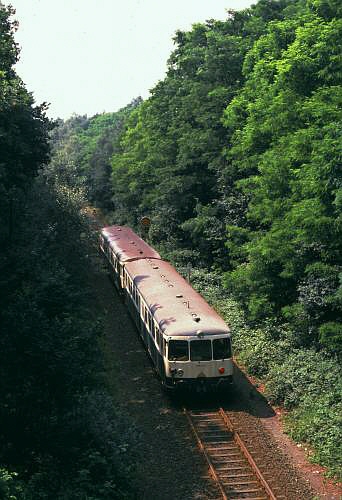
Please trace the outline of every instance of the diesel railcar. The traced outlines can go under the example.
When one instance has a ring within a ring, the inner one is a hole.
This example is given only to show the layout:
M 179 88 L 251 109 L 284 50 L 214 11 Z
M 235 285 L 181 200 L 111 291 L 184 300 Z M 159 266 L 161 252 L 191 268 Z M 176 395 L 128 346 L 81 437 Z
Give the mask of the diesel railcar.
M 230 332 L 225 322 L 174 268 L 170 263 L 163 261 L 158 253 L 129 228 L 122 226 L 113 226 L 102 229 L 100 236 L 100 249 L 106 260 L 118 289 L 124 294 L 128 307 L 143 341 L 164 386 L 170 389 L 182 386 L 197 390 L 201 389 L 226 387 L 233 382 L 233 368 Z

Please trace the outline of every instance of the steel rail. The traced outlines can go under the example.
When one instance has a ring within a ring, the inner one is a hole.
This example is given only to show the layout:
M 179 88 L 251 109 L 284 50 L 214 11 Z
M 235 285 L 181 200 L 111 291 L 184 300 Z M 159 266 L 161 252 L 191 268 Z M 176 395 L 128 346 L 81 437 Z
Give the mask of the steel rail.
M 270 487 L 253 458 L 246 447 L 239 434 L 234 428 L 233 424 L 224 410 L 220 407 L 219 412 L 227 426 L 229 430 L 233 435 L 234 439 L 239 446 L 244 455 L 251 466 L 270 499 L 271 500 L 277 500 Z
M 194 434 L 196 438 L 199 447 L 203 453 L 206 459 L 209 466 L 210 471 L 221 492 L 223 500 L 229 500 L 225 492 L 224 487 L 216 472 L 208 454 L 204 446 L 200 437 L 199 436 L 188 411 L 186 408 L 182 408 L 186 416 Z

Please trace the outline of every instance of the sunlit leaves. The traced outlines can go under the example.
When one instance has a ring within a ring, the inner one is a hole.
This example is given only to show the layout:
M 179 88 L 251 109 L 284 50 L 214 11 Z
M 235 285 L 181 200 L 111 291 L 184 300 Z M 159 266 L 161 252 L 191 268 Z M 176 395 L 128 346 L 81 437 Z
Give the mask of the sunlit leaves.
M 317 262 L 336 273 L 341 265 L 341 245 L 342 237 L 339 209 L 339 190 L 342 182 L 341 165 L 341 49 L 341 19 L 326 20 L 320 19 L 310 7 L 300 17 L 270 24 L 268 33 L 260 38 L 246 57 L 244 68 L 247 79 L 245 87 L 226 109 L 224 122 L 233 135 L 230 147 L 226 149 L 227 169 L 235 180 L 235 186 L 249 197 L 249 206 L 240 223 L 241 231 L 229 229 L 228 249 L 234 258 L 239 240 L 246 260 L 227 276 L 227 282 L 246 303 L 252 318 L 266 317 L 272 309 L 276 313 L 282 310 L 288 320 L 292 309 L 292 322 L 300 328 L 300 313 L 295 313 L 297 300 L 303 305 L 302 295 L 305 288 L 310 293 L 320 289 L 318 274 L 312 272 L 312 263 Z M 317 301 L 315 308 L 305 307 L 307 334 L 325 344 L 337 349 L 338 326 L 334 326 L 342 310 L 328 300 L 323 305 Z M 329 322 L 318 331 L 319 323 L 330 318 L 333 322 Z M 247 232 L 249 237 L 245 240 L 240 237 Z

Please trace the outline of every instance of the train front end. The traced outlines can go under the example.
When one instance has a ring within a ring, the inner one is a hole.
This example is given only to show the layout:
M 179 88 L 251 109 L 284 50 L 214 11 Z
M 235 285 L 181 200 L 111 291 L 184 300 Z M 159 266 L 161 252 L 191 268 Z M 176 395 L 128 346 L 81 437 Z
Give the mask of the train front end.
M 165 354 L 165 364 L 166 382 L 169 387 L 176 388 L 175 387 L 193 390 L 211 390 L 228 388 L 233 383 L 233 366 L 231 348 L 231 342 L 229 334 L 215 334 L 198 330 L 195 335 L 176 337 L 170 337 L 167 342 L 167 346 Z

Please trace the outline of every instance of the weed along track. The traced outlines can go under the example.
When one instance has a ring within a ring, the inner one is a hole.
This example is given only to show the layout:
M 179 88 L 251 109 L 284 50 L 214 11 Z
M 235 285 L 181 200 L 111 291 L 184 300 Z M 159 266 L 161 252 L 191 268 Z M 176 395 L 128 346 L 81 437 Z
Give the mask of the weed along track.
M 255 462 L 239 434 L 235 429 L 228 413 L 221 408 L 207 411 L 183 409 L 200 448 L 204 454 L 209 466 L 210 472 L 220 491 L 223 499 L 274 500 L 287 498 L 280 492 L 275 493 Z

